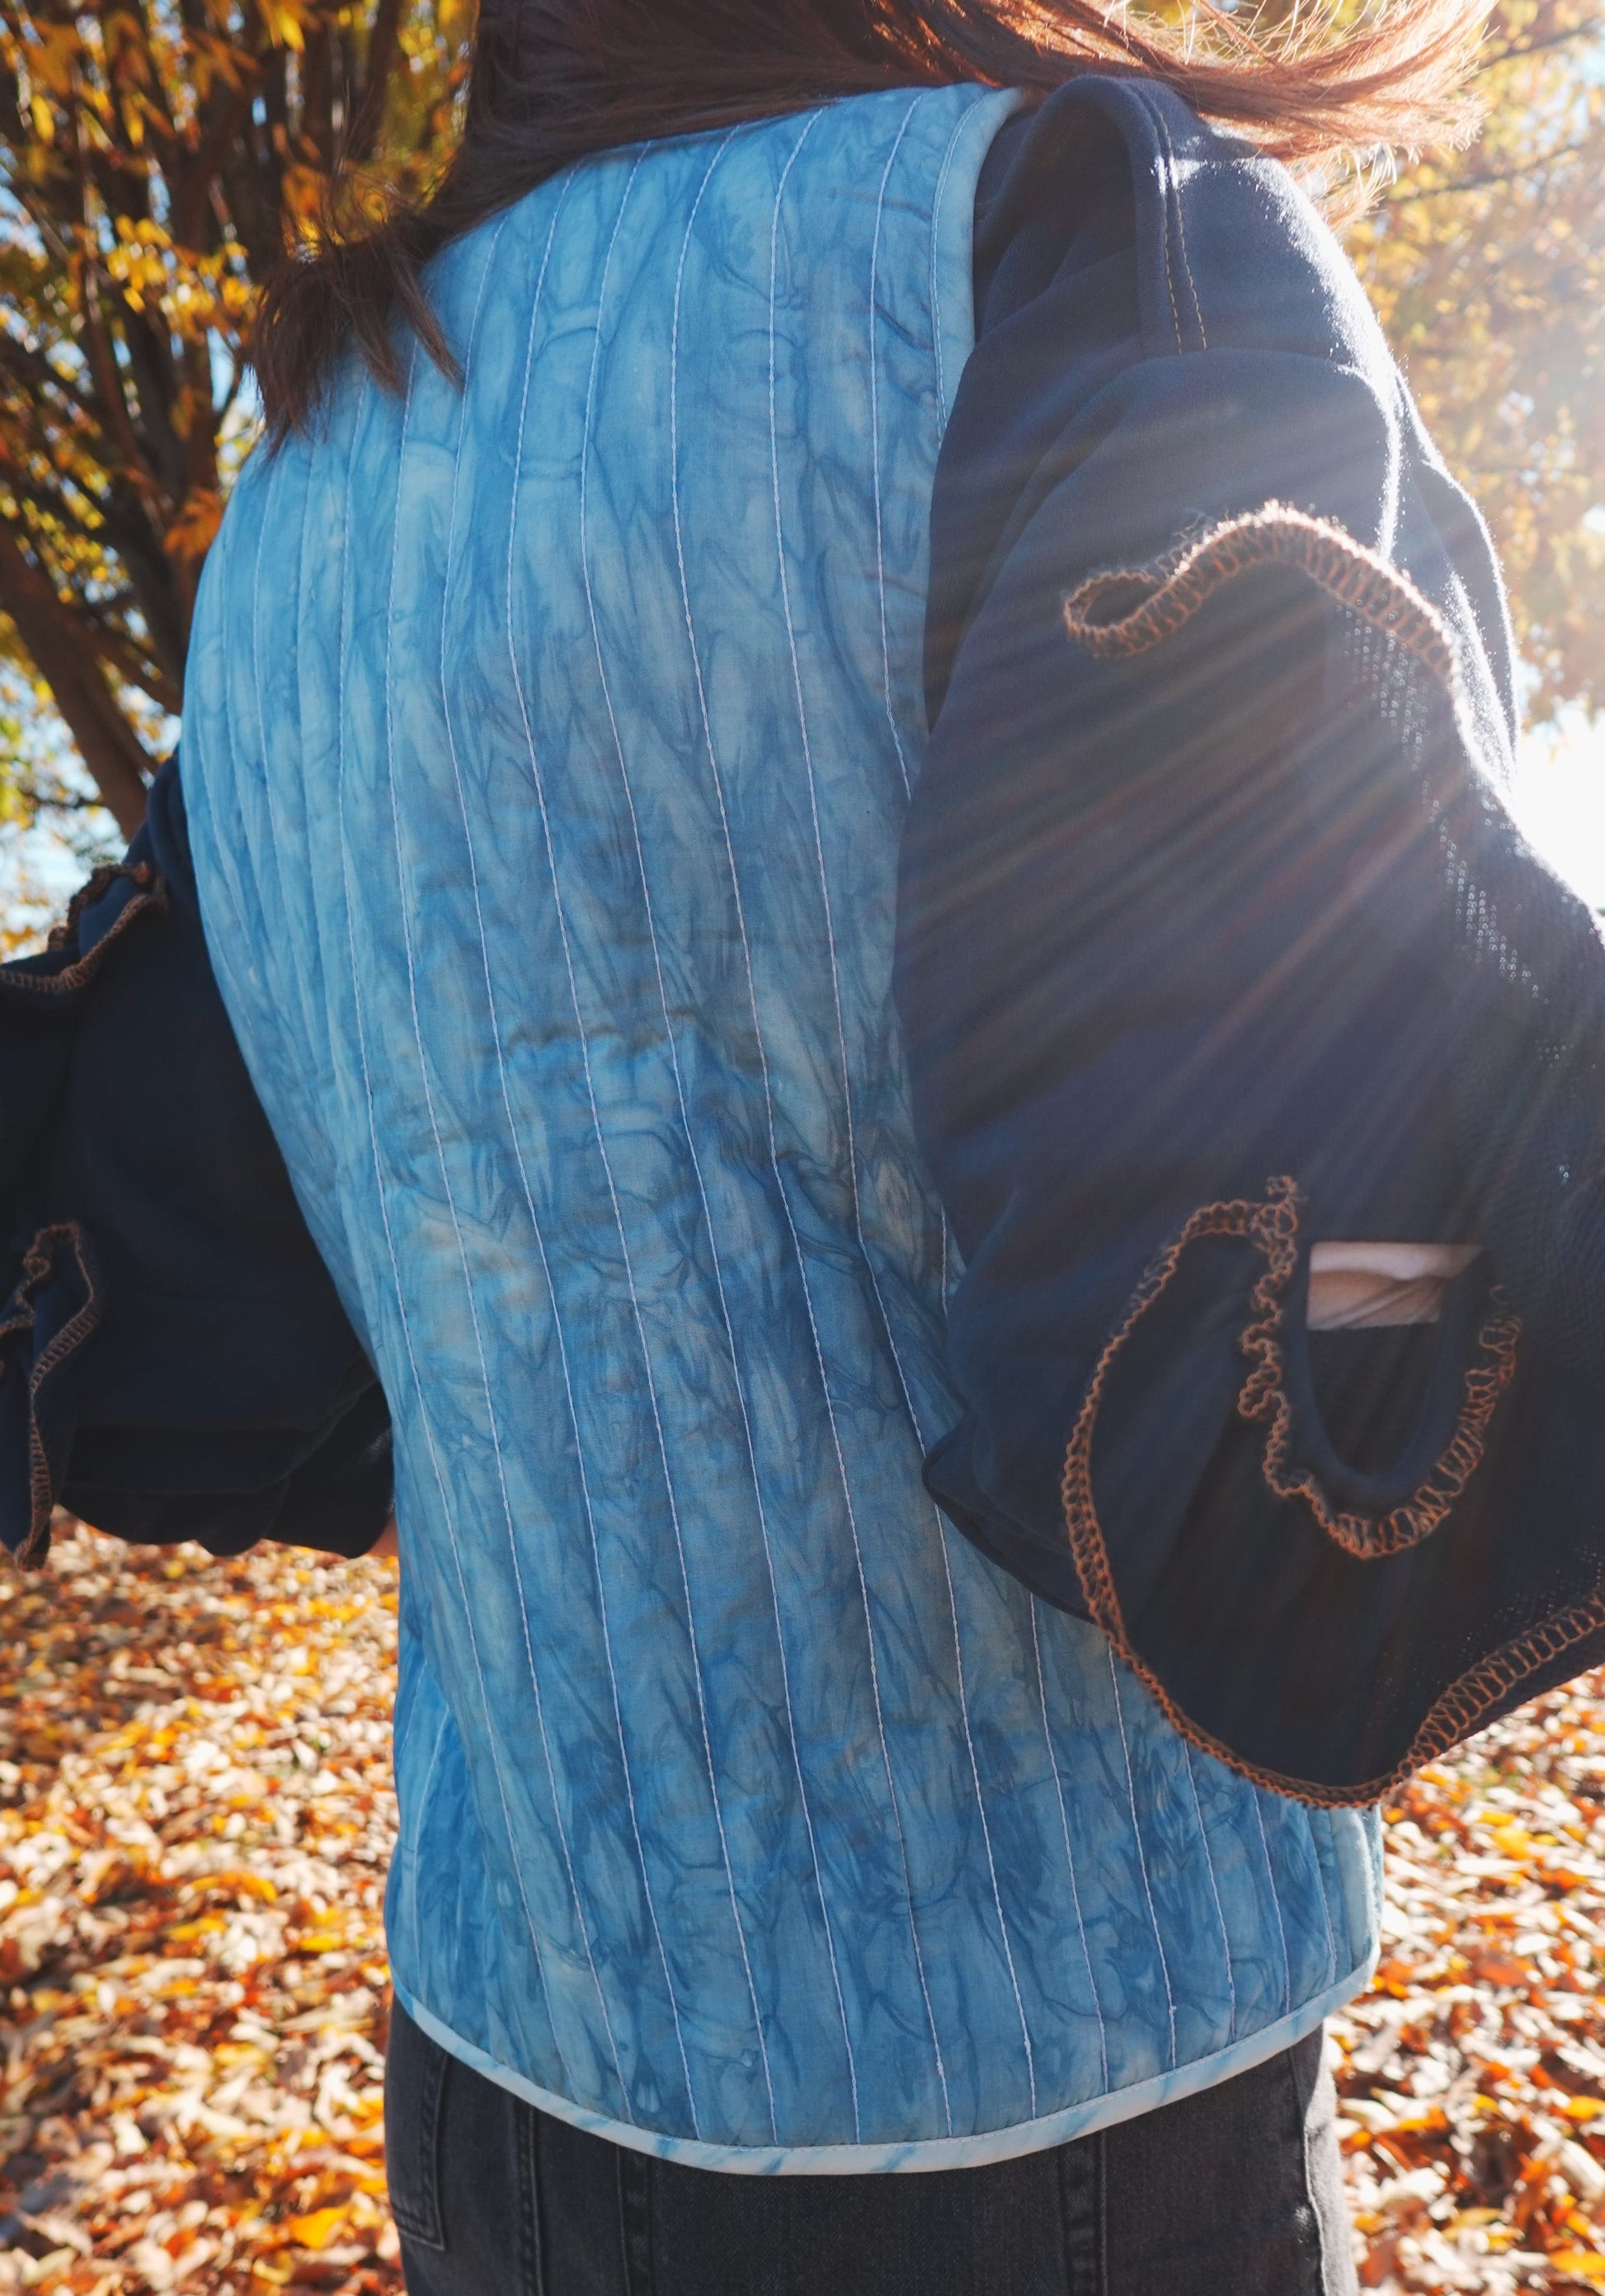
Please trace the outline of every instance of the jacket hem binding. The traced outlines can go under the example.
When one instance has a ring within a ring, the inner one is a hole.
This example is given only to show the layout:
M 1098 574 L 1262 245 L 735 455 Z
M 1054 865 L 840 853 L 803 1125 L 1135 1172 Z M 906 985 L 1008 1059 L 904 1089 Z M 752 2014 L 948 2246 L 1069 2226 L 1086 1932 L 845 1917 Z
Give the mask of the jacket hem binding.
M 654 2131 L 591 2111 L 528 2080 L 457 2035 L 395 1980 L 394 1992 L 414 2023 L 448 2054 L 500 2087 L 553 2117 L 633 2152 L 681 2165 L 749 2175 L 824 2175 L 927 2172 L 986 2166 L 1043 2151 L 1139 2116 L 1245 2073 L 1295 2045 L 1369 1983 L 1379 1956 L 1372 1954 L 1326 1990 L 1254 2034 L 1191 2062 L 1035 2120 L 970 2136 L 874 2143 L 777 2146 L 723 2145 Z

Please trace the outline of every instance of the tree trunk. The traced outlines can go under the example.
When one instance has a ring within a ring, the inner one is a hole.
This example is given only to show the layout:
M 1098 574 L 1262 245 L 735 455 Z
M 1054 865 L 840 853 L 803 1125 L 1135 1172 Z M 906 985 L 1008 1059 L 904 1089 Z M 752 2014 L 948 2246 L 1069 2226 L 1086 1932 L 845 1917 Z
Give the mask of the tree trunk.
M 94 653 L 86 644 L 82 622 L 59 602 L 47 581 L 25 558 L 9 530 L 0 523 L 0 609 L 9 616 L 39 676 L 46 682 L 103 800 L 126 836 L 131 837 L 145 817 L 145 775 L 151 762 L 113 698 Z

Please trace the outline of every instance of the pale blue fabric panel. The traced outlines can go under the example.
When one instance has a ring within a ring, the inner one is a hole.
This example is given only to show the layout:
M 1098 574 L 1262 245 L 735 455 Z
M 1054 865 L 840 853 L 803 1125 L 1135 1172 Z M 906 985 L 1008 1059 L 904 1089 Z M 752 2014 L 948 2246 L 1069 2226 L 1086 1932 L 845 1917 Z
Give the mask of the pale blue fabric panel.
M 902 94 L 600 160 L 549 184 L 446 252 L 430 281 L 463 388 L 414 353 L 402 398 L 348 372 L 321 435 L 247 468 L 204 578 L 185 720 L 185 781 L 203 900 L 225 994 L 309 1218 L 392 1402 L 405 1563 L 391 1948 L 402 1997 L 464 2058 L 584 2124 L 678 2157 L 750 2169 L 929 2166 L 1050 2142 L 1218 2077 L 1294 2038 L 1362 1972 L 1374 1941 L 1374 1876 L 1364 1822 L 1294 1810 L 1189 1751 L 1092 1629 L 1040 1607 L 941 1524 L 921 1484 L 922 1452 L 952 1416 L 943 1367 L 944 1226 L 914 1150 L 889 990 L 898 832 L 924 742 L 920 676 L 931 476 L 970 329 L 970 217 L 980 160 L 1016 98 L 952 88 Z

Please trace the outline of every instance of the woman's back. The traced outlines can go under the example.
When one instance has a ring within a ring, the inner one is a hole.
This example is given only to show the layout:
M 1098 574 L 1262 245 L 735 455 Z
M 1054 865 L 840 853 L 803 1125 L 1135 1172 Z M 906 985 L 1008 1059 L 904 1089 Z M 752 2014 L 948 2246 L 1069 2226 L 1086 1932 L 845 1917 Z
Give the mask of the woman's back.
M 1276 1801 L 1188 1751 L 1088 1626 L 1039 1607 L 944 1527 L 921 1485 L 922 1455 L 954 1416 L 943 1371 L 944 1227 L 915 1151 L 889 993 L 898 833 L 924 743 L 921 683 L 929 509 L 944 420 L 971 341 L 970 222 L 979 165 L 1013 98 L 954 88 L 888 95 L 596 160 L 558 178 L 446 251 L 432 283 L 463 390 L 414 354 L 402 401 L 347 371 L 323 431 L 248 470 L 208 570 L 192 661 L 184 775 L 207 925 L 233 1021 L 316 1237 L 391 1398 L 406 1567 L 397 1762 L 404 1819 L 389 1915 L 398 1991 L 452 2051 L 572 2117 L 725 2166 L 848 2146 L 841 2165 L 988 2158 L 1216 2079 L 1350 1988 L 1369 1948 L 1371 1874 L 1361 1820 Z

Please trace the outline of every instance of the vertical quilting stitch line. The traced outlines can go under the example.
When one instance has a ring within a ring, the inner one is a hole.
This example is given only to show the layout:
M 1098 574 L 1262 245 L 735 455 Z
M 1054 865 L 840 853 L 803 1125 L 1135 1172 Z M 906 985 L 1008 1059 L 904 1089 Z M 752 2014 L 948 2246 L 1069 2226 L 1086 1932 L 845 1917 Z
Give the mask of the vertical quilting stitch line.
M 224 629 L 205 650 L 216 667 L 191 659 L 186 682 L 192 694 L 202 678 L 212 686 L 213 726 L 203 733 L 201 709 L 193 708 L 184 736 L 191 792 L 204 787 L 211 797 L 210 775 L 219 769 L 209 737 L 216 729 L 231 761 L 237 764 L 241 748 L 234 726 L 227 665 L 233 632 L 226 614 L 220 616 Z M 225 568 L 231 571 L 238 556 L 231 523 L 240 531 L 248 504 L 252 467 L 249 462 L 235 484 L 232 520 L 225 520 L 208 555 L 219 596 L 233 595 L 233 585 L 225 578 Z M 243 875 L 246 840 L 212 838 L 213 876 L 225 886 L 236 924 L 248 907 Z
M 893 698 L 884 550 L 884 496 L 880 452 L 878 299 L 880 251 L 885 201 L 895 162 L 917 111 L 930 100 L 929 92 L 915 98 L 904 116 L 881 177 L 872 237 L 870 275 L 868 364 L 871 395 L 871 427 L 878 600 L 885 711 L 906 795 L 912 794 L 912 782 Z M 965 120 L 962 115 L 947 144 L 933 207 L 930 266 L 931 292 L 930 322 L 938 369 L 940 361 L 940 326 L 936 298 L 936 254 L 941 194 Z M 945 1210 L 938 1207 L 942 1295 L 946 1298 L 947 1227 Z M 898 1373 L 912 1420 L 914 1416 L 911 1397 L 899 1364 Z M 888 1338 L 896 1359 L 896 1347 L 888 1321 Z M 872 1267 L 871 1272 L 880 1302 L 879 1284 Z
M 401 926 L 414 1035 L 426 1108 L 460 1256 L 466 1261 L 441 1140 L 419 1016 L 414 950 L 406 907 L 405 860 L 395 789 L 392 643 L 396 574 L 399 558 L 402 503 L 405 475 L 405 456 L 416 369 L 417 348 L 414 343 L 409 360 L 397 450 L 397 500 L 385 616 L 384 686 L 385 720 L 385 767 L 389 793 L 397 868 L 397 906 Z M 502 1763 L 497 1750 L 488 1697 L 455 1529 L 454 1517 L 448 1509 L 446 1518 L 468 1633 L 486 1718 L 487 1740 L 495 1774 L 520 1902 L 542 1975 L 553 2043 L 567 2080 L 573 2081 L 558 2030 L 536 1925 L 527 1892 Z M 477 1345 L 480 1344 L 477 1312 L 470 1283 L 469 1304 Z M 439 1474 L 431 1431 L 427 1441 Z M 492 1440 L 500 1455 L 493 1420 Z M 481 1376 L 485 1366 L 480 1346 Z
M 1053 1775 L 1062 1828 L 1074 1916 L 1099 2030 L 1101 2094 L 1110 2092 L 1110 2074 L 1107 2024 L 1099 1994 L 1084 1922 L 1069 1819 L 1067 1797 L 1048 1713 L 1044 1671 L 1041 1654 L 1037 1599 L 1028 1592 L 1025 1597 L 1029 1605 L 1034 1657 L 1045 1745 Z
M 1291 2013 L 1292 1990 L 1290 1953 L 1282 1906 L 1280 1890 L 1271 1856 L 1268 1836 L 1265 1829 L 1259 1786 L 1254 1784 L 1251 1788 L 1252 1802 L 1257 1824 L 1272 1905 L 1275 1914 L 1284 1972 L 1282 2014 Z
M 938 447 L 946 429 L 948 401 L 943 344 L 942 307 L 938 267 L 940 233 L 947 181 L 970 114 L 968 105 L 962 111 L 947 143 L 938 173 L 933 198 L 929 259 L 929 294 L 938 387 L 937 428 Z
M 612 257 L 630 187 L 627 184 L 602 267 L 581 446 L 578 511 L 580 570 L 597 670 L 631 831 L 648 937 L 681 1119 L 708 1232 L 721 1301 L 723 1283 L 709 1203 L 693 1139 L 669 1008 L 637 814 L 605 662 L 589 564 L 587 511 L 592 431 L 602 342 L 602 315 Z M 768 2050 L 730 1853 L 708 1711 L 706 1684 L 679 1507 L 643 1317 L 639 1303 L 627 1238 L 610 1168 L 609 1181 L 644 1370 L 679 1567 L 698 1714 L 712 1807 L 725 1871 L 731 1911 L 757 2037 L 768 2103 L 771 2141 L 778 2142 L 778 2127 Z M 732 1337 L 732 1373 L 739 1390 L 740 1379 Z
M 921 1452 L 928 1448 L 900 1355 L 864 1224 L 864 1201 L 859 1185 L 859 1144 L 852 1106 L 852 1061 L 848 1060 L 848 1033 L 840 995 L 840 969 L 836 954 L 836 925 L 831 910 L 831 888 L 824 864 L 824 840 L 820 825 L 820 804 L 813 767 L 813 749 L 808 734 L 797 648 L 792 645 L 792 669 L 797 679 L 797 701 L 808 775 L 808 801 L 813 816 L 813 845 L 820 869 L 820 897 L 824 906 L 824 937 L 831 963 L 831 998 L 836 1008 L 836 1042 L 840 1049 L 840 1078 L 843 1081 L 843 1114 L 848 1129 L 848 1184 L 852 1193 L 852 1218 L 865 1272 L 869 1279 L 903 1397 L 903 1405 Z M 976 1808 L 987 1860 L 987 1871 L 1008 1977 L 1020 2021 L 1020 2034 L 1027 2060 L 1027 2091 L 1031 2101 L 1031 2117 L 1036 2120 L 1036 2050 L 1031 2044 L 1031 2027 L 1015 1966 L 1015 1950 L 1008 1939 L 1008 1915 L 1003 1911 L 1003 1893 L 996 1875 L 996 1858 L 976 1744 L 969 1717 L 969 1691 L 964 1681 L 964 1653 L 946 1528 L 939 1509 L 932 1505 L 932 1516 L 953 1623 L 953 1664 L 971 1780 L 976 1787 Z M 880 424 L 875 418 L 875 324 L 877 321 L 877 270 L 880 266 L 880 235 L 887 208 L 887 189 L 891 182 L 891 168 L 923 96 L 915 96 L 900 122 L 877 194 L 871 271 L 871 438 L 872 441 L 872 480 L 875 484 L 875 547 L 881 619 L 881 645 L 887 645 L 887 580 L 879 545 L 881 533 L 881 502 L 880 498 Z M 909 771 L 891 708 L 891 654 L 887 653 L 887 714 L 905 792 L 909 790 Z M 790 597 L 788 594 L 788 624 L 790 627 Z
M 1315 1833 L 1316 1813 L 1308 1803 L 1299 1803 L 1309 1838 L 1310 1854 L 1319 1879 L 1322 1906 L 1327 1938 L 1328 1954 L 1327 1983 L 1335 1982 L 1339 1973 L 1337 1940 L 1327 1883 L 1327 1869 Z M 1322 1823 L 1328 1827 L 1330 1846 L 1330 1817 L 1323 1810 L 1321 1814 Z
M 990 1884 L 1005 1963 L 1017 2010 L 1024 2054 L 1031 2119 L 1037 2117 L 1038 2108 L 1034 2046 L 1020 1988 L 1003 1900 L 991 1828 L 969 1710 L 960 1619 L 945 1525 L 938 1511 L 932 1509 L 953 1627 L 957 1693 L 971 1779 L 975 1792 Z
M 1200 348 L 1208 352 L 1209 345 L 1198 292 L 1187 250 L 1183 191 L 1175 152 L 1161 102 L 1144 97 L 1166 151 L 1167 211 L 1174 216 L 1179 260 L 1193 308 Z
M 555 1764 L 553 1759 L 496 1414 L 467 1251 L 437 1126 L 436 1144 L 453 1229 L 462 1265 L 505 1521 L 528 1669 L 556 1833 L 585 1960 L 595 1992 L 626 2122 L 635 2118 L 610 2014 L 597 1965 L 562 1809 Z M 501 1067 L 501 1035 L 484 922 L 479 875 L 453 724 L 446 652 L 462 461 L 472 364 L 485 291 L 506 223 L 505 215 L 497 222 L 480 274 L 459 386 L 458 439 L 453 471 L 441 588 L 440 675 L 443 723 L 464 834 L 476 925 L 486 982 L 489 1021 Z M 539 312 L 553 241 L 567 195 L 567 185 L 557 204 L 531 303 L 530 325 L 533 332 Z M 566 1374 L 566 1355 L 555 1300 L 548 1277 L 548 1291 Z M 414 1030 L 422 1065 L 424 1054 L 415 996 L 413 999 Z M 544 1270 L 547 1259 L 531 1203 L 531 1216 Z M 402 897 L 411 988 L 411 938 L 405 921 L 405 890 Z M 398 873 L 402 870 L 399 817 L 396 816 Z M 577 1422 L 573 1426 L 577 1456 L 581 1448 Z M 522 1168 L 515 1129 L 512 1147 Z
M 1203 1848 L 1213 1902 L 1221 1935 L 1230 2005 L 1228 2043 L 1237 2038 L 1237 2001 L 1230 1942 L 1213 1853 L 1198 1791 L 1191 1745 L 1183 1738 L 1180 1742 L 1188 1777 L 1200 1841 Z
M 520 662 L 512 609 L 512 579 L 518 505 L 535 350 L 534 326 L 528 340 L 509 515 L 506 582 L 506 640 L 536 803 L 588 1101 L 600 1144 L 600 1128 L 584 1024 L 545 785 Z M 593 1516 L 589 1518 L 610 1687 L 618 1735 L 631 1829 L 653 1935 L 664 1976 L 694 2135 L 700 2141 L 701 2130 L 679 2008 L 658 1912 L 635 1801 L 606 1603 L 599 1542 Z M 611 1181 L 603 1150 L 602 1161 L 610 1190 Z
M 257 864 L 259 871 L 265 859 L 273 871 L 281 914 L 291 913 L 285 888 L 285 856 L 306 849 L 304 791 L 300 837 L 292 840 L 275 794 L 279 780 L 266 735 L 263 693 L 258 668 L 261 557 L 259 535 L 258 555 L 253 568 L 251 618 L 253 679 L 262 764 L 262 799 L 273 833 Z M 314 982 L 326 982 L 329 974 L 323 964 L 316 897 L 308 901 L 314 952 L 310 969 L 303 962 L 299 936 L 285 936 L 282 944 L 283 961 L 291 967 L 310 1042 L 315 1044 L 327 1025 L 326 991 L 314 995 Z M 299 708 L 300 660 L 299 621 L 305 591 L 307 520 L 313 492 L 309 472 L 304 479 L 301 529 L 294 571 L 298 590 L 296 649 Z M 275 455 L 269 468 L 267 500 L 264 503 L 263 536 L 280 463 L 287 457 Z
M 754 1037 L 765 1084 L 770 1152 L 777 1192 L 783 1202 L 766 1055 L 763 1043 L 746 919 L 689 593 L 678 480 L 678 371 L 681 307 L 684 272 L 699 211 L 717 167 L 737 129 L 723 139 L 700 186 L 687 222 L 676 273 L 670 338 L 670 492 L 679 586 L 700 720 L 720 820 L 743 957 Z M 775 1624 L 776 1645 L 789 1738 L 846 2053 L 856 2144 L 862 2139 L 856 2065 L 798 1740 L 776 1574 L 751 1423 L 716 1244 L 715 1267 L 753 1481 L 760 1535 Z
M 307 904 L 307 996 L 315 1001 L 318 1026 L 326 1026 L 326 985 L 331 966 L 323 955 L 323 918 L 318 898 L 314 897 Z M 301 518 L 301 554 L 296 560 L 296 705 L 301 711 L 301 722 L 308 716 L 301 700 L 301 680 L 307 651 L 301 641 L 301 621 L 307 611 L 307 593 L 311 585 L 306 581 L 306 536 L 313 502 L 309 473 Z M 306 849 L 306 812 L 307 797 L 305 780 L 301 788 L 301 849 Z M 271 783 L 268 783 L 268 804 L 271 804 Z
M 307 716 L 301 701 L 301 684 L 306 656 L 301 636 L 301 625 L 307 608 L 308 586 L 305 571 L 307 561 L 307 536 L 314 490 L 309 469 L 304 485 L 300 528 L 296 561 L 295 657 L 297 677 L 297 707 L 304 725 Z M 315 898 L 307 905 L 307 947 L 304 972 L 303 1004 L 312 1004 L 317 985 L 328 978 L 322 946 L 322 931 L 318 903 Z M 299 846 L 304 849 L 306 841 L 307 783 L 303 774 L 299 790 L 300 821 Z M 272 810 L 274 777 L 266 775 L 265 757 L 265 787 Z M 274 839 L 282 853 L 293 849 L 280 838 Z
M 288 457 L 274 455 L 268 470 L 252 568 L 250 603 L 250 674 L 262 774 L 263 801 L 274 830 L 267 855 L 277 886 L 281 914 L 290 913 L 284 892 L 284 857 L 295 849 L 283 832 L 283 816 L 274 800 L 274 753 L 268 742 L 262 679 L 260 636 L 262 563 L 274 500 Z M 311 1020 L 306 975 L 300 961 L 299 936 L 288 936 L 283 959 L 291 974 L 304 1018 Z M 307 496 L 310 490 L 304 483 L 302 512 L 304 530 Z M 295 578 L 299 581 L 303 559 L 295 561 Z
M 927 99 L 923 94 L 915 97 L 903 117 L 885 165 L 879 188 L 872 242 L 868 314 L 868 360 L 871 406 L 870 421 L 877 583 L 885 711 L 906 797 L 912 794 L 912 781 L 893 703 L 884 550 L 884 515 L 880 446 L 879 374 L 879 270 L 881 234 L 887 195 L 896 161 L 914 117 Z
M 929 298 L 938 384 L 937 440 L 938 454 L 948 422 L 948 402 L 944 353 L 944 329 L 938 255 L 946 184 L 959 145 L 969 122 L 970 106 L 961 112 L 945 151 L 933 198 L 929 257 Z M 948 1298 L 949 1237 L 946 1208 L 940 1210 L 940 1292 L 945 1312 Z
M 1175 1999 L 1156 1906 L 1153 1898 L 1136 1800 L 1134 1772 L 1120 1693 L 1119 1674 L 1112 1644 L 1105 1644 L 1126 1775 L 1134 1849 L 1166 1995 L 1169 2035 L 1168 2069 L 1175 2069 L 1176 2059 L 1176 2036 Z
M 272 519 L 274 496 L 283 471 L 283 456 L 275 455 L 268 463 L 252 562 L 250 592 L 250 655 L 252 699 L 257 723 L 257 748 L 266 773 L 271 753 L 267 740 L 260 671 L 259 623 L 262 563 L 267 531 Z M 238 732 L 230 715 L 230 729 L 238 748 Z
M 566 2083 L 571 2079 L 559 2036 L 539 1938 L 530 1914 L 495 1737 L 487 1691 L 456 1534 L 454 1516 L 437 1447 L 414 1346 L 386 1194 L 356 943 L 356 918 L 345 785 L 346 576 L 342 576 L 341 622 L 338 676 L 337 816 L 346 901 L 348 945 L 359 1056 L 367 1109 L 375 1188 L 405 1352 L 417 1403 L 418 1415 L 437 1488 L 457 1581 L 458 1592 L 514 1874 L 523 1905 L 555 2052 Z M 348 503 L 362 408 L 373 387 L 364 381 L 353 422 L 352 446 L 347 480 Z M 396 531 L 392 545 L 392 575 L 399 537 L 401 475 L 398 471 Z M 387 609 L 386 677 L 387 741 L 389 712 L 389 612 Z M 411 360 L 402 422 L 402 449 L 411 398 Z
M 798 1258 L 800 1278 L 824 1396 L 852 1539 L 864 1613 L 872 1702 L 888 1781 L 888 1798 L 897 1838 L 915 1965 L 930 2031 L 947 2135 L 954 2133 L 946 2076 L 920 1938 L 905 1841 L 881 1701 L 872 1615 L 860 1535 L 836 1413 L 803 1256 L 775 1158 L 776 1178 Z M 812 116 L 786 160 L 777 184 L 771 229 L 768 326 L 770 445 L 778 575 L 797 701 L 801 740 L 810 787 L 814 783 L 806 708 L 787 573 L 779 466 L 777 397 L 777 305 L 780 224 L 785 191 L 793 168 L 820 116 Z
M 426 1809 L 451 1710 L 442 1696 L 435 1738 L 418 1798 L 419 1809 Z M 417 1849 L 415 1842 L 411 1845 L 405 1869 L 405 1887 L 408 1906 L 408 1928 L 416 1946 L 422 1939 L 422 1930 L 419 1915 L 417 1885 Z M 393 1756 L 393 1769 L 398 1770 L 401 1749 L 397 1746 Z
M 258 672 L 258 628 L 263 545 L 282 460 L 276 456 L 268 465 L 262 485 L 257 534 L 251 561 L 249 619 L 250 640 L 249 656 L 252 706 L 257 718 L 255 749 L 266 766 L 266 737 Z M 233 758 L 250 753 L 250 741 L 242 738 L 242 728 L 235 709 L 232 663 L 225 659 L 221 683 L 224 730 Z M 275 879 L 279 878 L 277 855 L 269 855 Z

